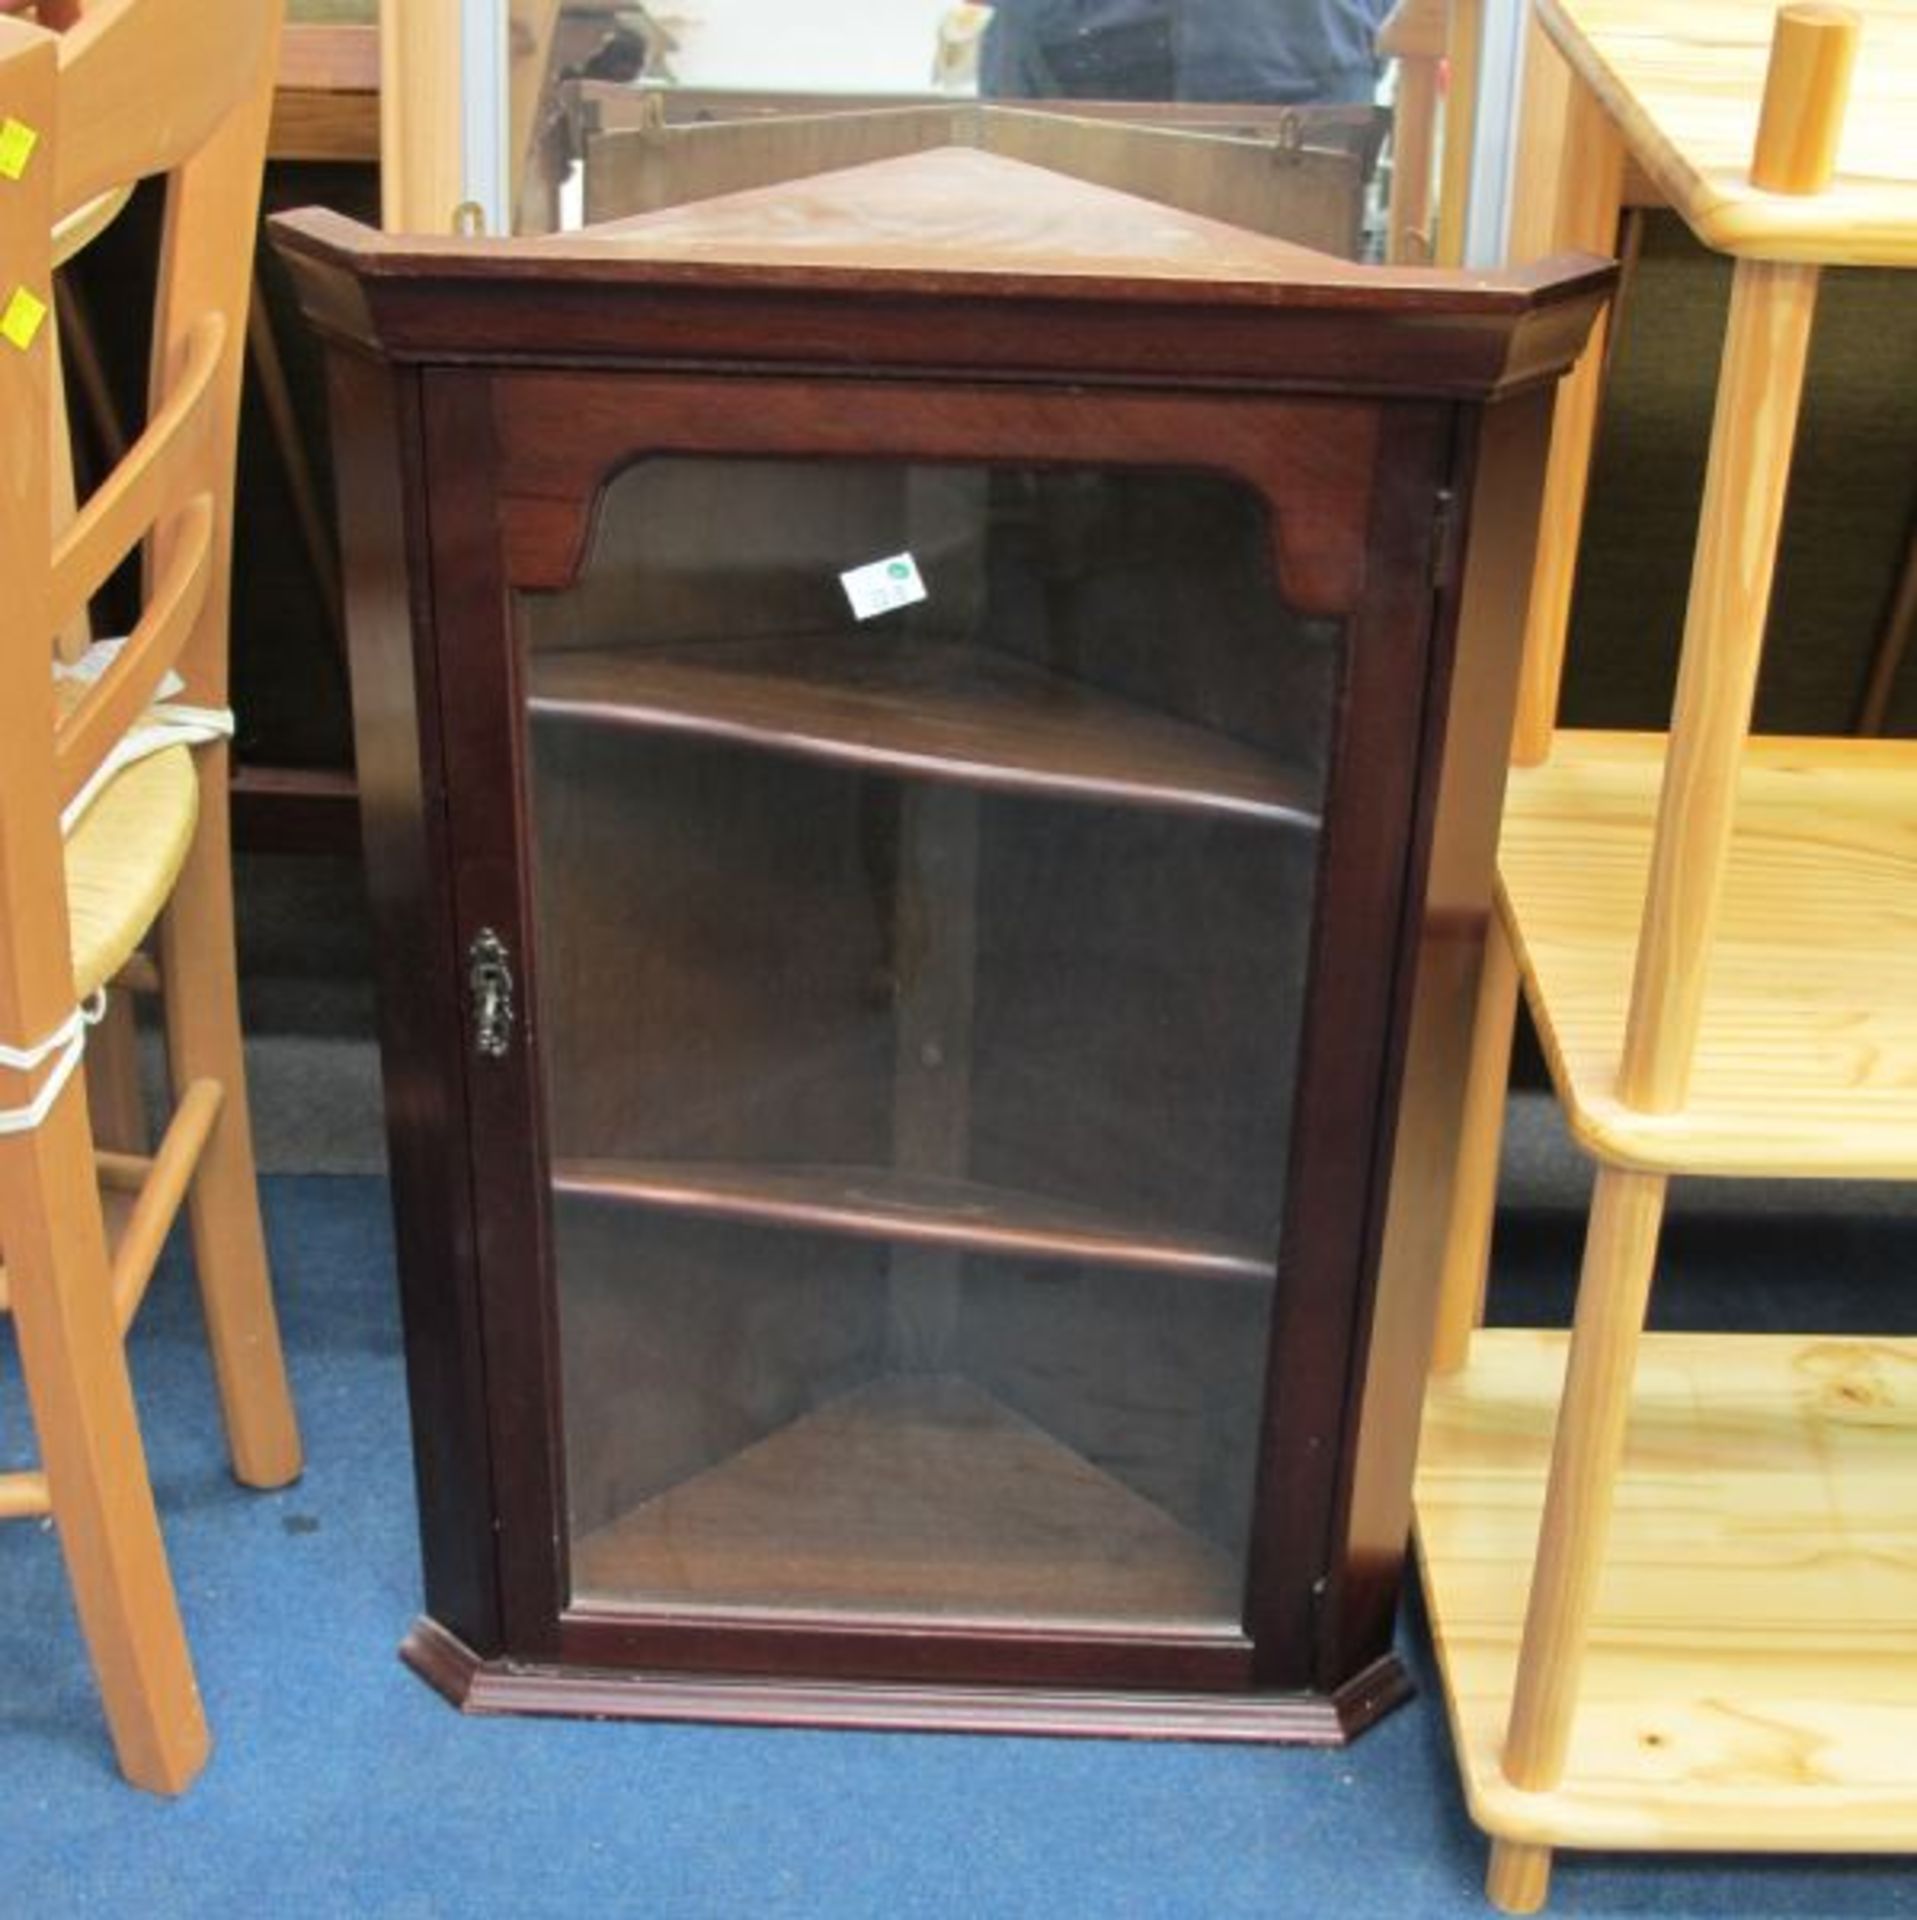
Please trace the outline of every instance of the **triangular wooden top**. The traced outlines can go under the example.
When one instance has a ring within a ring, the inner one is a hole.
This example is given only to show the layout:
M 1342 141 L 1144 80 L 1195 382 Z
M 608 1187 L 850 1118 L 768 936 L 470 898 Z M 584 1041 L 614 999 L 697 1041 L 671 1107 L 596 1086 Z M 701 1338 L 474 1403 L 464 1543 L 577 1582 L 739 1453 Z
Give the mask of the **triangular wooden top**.
M 275 217 L 273 236 L 299 279 L 306 313 L 323 330 L 398 361 L 737 363 L 987 371 L 1036 377 L 1181 379 L 1478 398 L 1554 376 L 1574 359 L 1615 273 L 1608 262 L 1574 254 L 1503 272 L 1365 266 L 1002 154 L 956 143 L 745 190 L 538 240 L 382 234 L 323 209 Z
M 1280 283 L 1359 277 L 1366 271 L 1321 253 L 990 152 L 952 145 L 717 197 L 538 241 L 540 251 L 585 258 L 633 256 L 656 260 L 754 266 L 872 267 L 939 273 L 1084 276 Z

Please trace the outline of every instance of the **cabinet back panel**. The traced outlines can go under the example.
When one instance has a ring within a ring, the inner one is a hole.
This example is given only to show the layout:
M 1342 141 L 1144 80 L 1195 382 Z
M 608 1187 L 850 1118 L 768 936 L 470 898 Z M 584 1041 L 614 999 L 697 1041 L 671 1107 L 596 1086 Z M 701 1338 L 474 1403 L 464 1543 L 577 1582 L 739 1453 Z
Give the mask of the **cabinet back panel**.
M 963 1369 L 996 1396 L 1218 1547 L 1242 1570 L 1248 1543 L 1271 1289 L 1256 1283 L 1196 1287 L 1167 1276 L 1060 1264 L 976 1262 L 968 1269 L 959 1338 Z
M 560 1309 L 568 1510 L 573 1536 L 588 1533 L 675 1483 L 723 1460 L 877 1372 L 883 1351 L 883 1250 L 806 1236 L 713 1225 L 590 1200 L 561 1197 L 554 1209 L 555 1254 L 564 1279 Z
M 972 1175 L 990 1184 L 1020 1184 L 1250 1242 L 1275 1260 L 1306 977 L 1317 836 L 1139 810 L 1049 806 L 1021 798 L 985 808 L 979 865 L 977 986 L 971 1092 Z
M 1277 586 L 1275 510 L 1247 482 L 1228 474 L 1181 468 L 655 456 L 619 471 L 599 496 L 586 564 L 564 593 L 521 596 L 530 653 L 629 652 L 789 637 L 874 635 L 908 653 L 915 643 L 950 640 L 1004 655 L 1267 750 L 1319 788 L 1343 622 L 1289 607 Z M 904 552 L 913 557 L 926 597 L 879 616 L 856 616 L 841 575 Z
M 976 1183 L 1162 1230 L 1243 1242 L 1261 1260 L 1275 1258 L 1291 1123 L 1290 1093 L 1304 994 L 1317 837 L 1285 828 L 1084 802 L 972 793 L 934 782 L 888 780 L 716 744 L 562 728 L 549 756 L 539 727 L 541 870 L 570 876 L 563 903 L 539 923 L 539 1038 L 548 1089 L 548 1143 L 554 1166 L 614 1160 L 866 1168 Z
M 888 935 L 868 861 L 883 823 L 864 782 L 824 770 L 675 740 L 540 722 L 533 727 L 540 1041 L 548 1090 L 549 1143 L 555 1158 L 672 1154 L 694 1159 L 804 1156 L 858 1162 L 882 1157 L 889 1128 L 891 1026 L 880 985 Z
M 805 1230 L 786 1231 L 568 1199 L 560 1206 L 571 1602 L 591 1610 L 782 1614 L 1237 1632 L 1241 1618 L 1267 1285 L 1248 1279 L 1192 1292 L 1178 1277 L 1067 1263 L 964 1259 L 954 1340 L 939 1364 L 897 1365 L 882 1328 L 887 1243 Z

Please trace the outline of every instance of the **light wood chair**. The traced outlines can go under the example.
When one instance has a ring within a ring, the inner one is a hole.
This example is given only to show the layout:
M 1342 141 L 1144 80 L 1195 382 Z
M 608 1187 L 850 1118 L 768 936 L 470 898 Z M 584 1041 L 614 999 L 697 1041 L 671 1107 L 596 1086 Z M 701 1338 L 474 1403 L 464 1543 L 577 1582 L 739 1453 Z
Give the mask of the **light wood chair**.
M 0 1476 L 0 1516 L 53 1515 L 122 1769 L 136 1785 L 180 1792 L 204 1765 L 209 1741 L 148 1482 L 122 1343 L 173 1217 L 185 1198 L 234 1471 L 245 1484 L 279 1486 L 302 1465 L 267 1275 L 240 1052 L 226 820 L 226 636 L 236 414 L 259 180 L 270 99 L 279 10 L 247 0 L 98 0 L 64 36 L 0 18 L 0 578 L 7 584 L 0 634 L 0 1254 L 41 1456 L 39 1471 Z M 148 422 L 126 457 L 56 538 L 52 278 L 56 232 L 114 190 L 153 174 L 168 177 Z M 175 1111 L 152 1157 L 95 1153 L 80 1059 L 87 1006 L 123 969 L 150 928 L 154 932 Z M 56 645 L 122 558 L 144 543 L 143 613 L 115 656 L 92 678 L 52 677 Z

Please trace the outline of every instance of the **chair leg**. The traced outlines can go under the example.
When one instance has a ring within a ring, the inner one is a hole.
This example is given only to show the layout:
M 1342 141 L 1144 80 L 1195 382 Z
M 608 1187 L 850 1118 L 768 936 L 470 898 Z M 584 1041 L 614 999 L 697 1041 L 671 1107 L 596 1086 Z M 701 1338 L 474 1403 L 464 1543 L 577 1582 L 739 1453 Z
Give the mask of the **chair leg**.
M 215 748 L 200 753 L 201 819 L 187 862 L 158 926 L 169 1070 L 176 1099 L 194 1080 L 213 1079 L 224 1089 L 223 1106 L 200 1159 L 189 1197 L 189 1216 L 209 1338 L 235 1475 L 256 1488 L 281 1486 L 298 1477 L 302 1464 L 301 1445 L 287 1381 L 265 1250 L 239 1024 L 226 806 L 227 755 Z
M 191 1783 L 206 1762 L 209 1737 L 156 1515 L 122 1342 L 113 1311 L 86 1104 L 76 1083 L 37 1131 L 0 1142 L 0 1209 L 7 1221 L 8 1274 L 22 1366 L 59 1538 L 119 1762 L 128 1780 L 150 1791 L 177 1795 Z
M 141 1083 L 137 1024 L 132 996 L 120 991 L 109 996 L 104 1017 L 91 1031 L 85 1062 L 88 1086 L 88 1102 L 97 1146 L 130 1154 L 147 1154 L 151 1147 Z
M 1597 1175 L 1579 1288 L 1578 1302 L 1502 1763 L 1506 1778 L 1520 1790 L 1549 1791 L 1562 1779 L 1580 1687 L 1589 1625 L 1605 1562 L 1616 1477 L 1623 1453 L 1636 1360 L 1644 1323 L 1668 1184 L 1665 1176 L 1604 1168 Z M 1524 1902 L 1506 1910 L 1535 1912 L 1548 1886 L 1549 1849 L 1504 1845 L 1495 1850 L 1487 1890 L 1495 1901 L 1503 1891 Z
M 1487 1897 L 1498 1910 L 1512 1914 L 1534 1914 L 1542 1908 L 1548 1895 L 1552 1854 L 1550 1848 L 1520 1842 L 1498 1840 L 1493 1843 L 1486 1883 Z
M 1451 1211 L 1446 1232 L 1432 1370 L 1439 1374 L 1458 1371 L 1467 1361 L 1472 1333 L 1482 1321 L 1519 985 L 1515 957 L 1507 934 L 1495 912 L 1487 931 L 1461 1115 Z

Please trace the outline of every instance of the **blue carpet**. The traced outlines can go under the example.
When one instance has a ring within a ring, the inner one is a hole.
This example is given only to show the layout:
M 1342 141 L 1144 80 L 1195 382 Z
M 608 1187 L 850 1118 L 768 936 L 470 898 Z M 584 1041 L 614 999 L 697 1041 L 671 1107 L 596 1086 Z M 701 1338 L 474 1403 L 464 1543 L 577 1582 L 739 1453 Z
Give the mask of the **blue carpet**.
M 218 1746 L 206 1776 L 182 1802 L 162 1804 L 118 1783 L 51 1537 L 31 1524 L 0 1528 L 0 1912 L 11 1915 L 555 1915 L 1104 1916 L 1481 1915 L 1482 1845 L 1463 1814 L 1440 1710 L 1430 1692 L 1339 1755 L 1192 1746 L 461 1719 L 400 1667 L 393 1651 L 414 1609 L 418 1578 L 385 1189 L 370 1179 L 283 1178 L 269 1182 L 269 1211 L 290 1353 L 312 1464 L 300 1485 L 276 1496 L 241 1493 L 226 1476 L 190 1280 L 170 1259 L 143 1317 L 133 1356 L 165 1523 Z M 1551 1910 L 1559 1915 L 1917 1915 L 1917 1864 L 1626 1859 L 1561 1859 Z M 16 1458 L 25 1438 L 10 1359 L 0 1371 L 0 1447 Z

